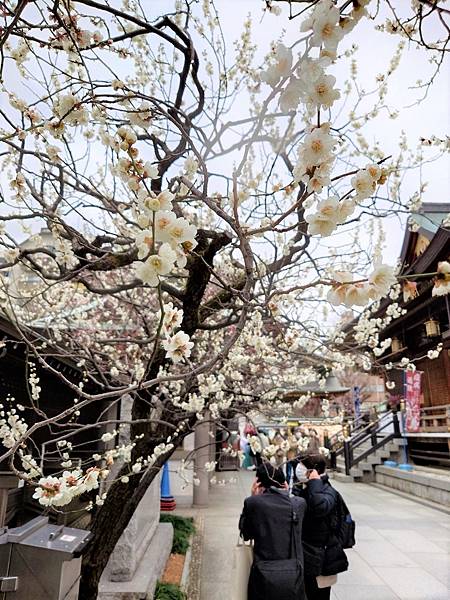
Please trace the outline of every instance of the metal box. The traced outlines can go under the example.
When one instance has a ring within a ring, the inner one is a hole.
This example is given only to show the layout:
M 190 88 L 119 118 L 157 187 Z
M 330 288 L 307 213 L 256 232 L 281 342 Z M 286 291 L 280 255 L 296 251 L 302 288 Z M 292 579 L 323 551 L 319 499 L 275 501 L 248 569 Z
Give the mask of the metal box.
M 49 524 L 47 517 L 37 517 L 21 527 L 13 528 L 5 528 L 0 536 L 0 600 L 78 600 L 79 580 L 81 568 L 81 553 L 91 535 L 88 531 L 57 525 Z

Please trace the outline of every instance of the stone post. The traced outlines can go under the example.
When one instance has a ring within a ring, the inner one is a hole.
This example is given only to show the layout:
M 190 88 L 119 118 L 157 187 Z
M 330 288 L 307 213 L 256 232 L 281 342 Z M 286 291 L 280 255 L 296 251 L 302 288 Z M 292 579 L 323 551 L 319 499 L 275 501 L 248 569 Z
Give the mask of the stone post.
M 6 525 L 6 518 L 8 503 L 9 494 L 9 490 L 17 488 L 19 480 L 16 475 L 9 471 L 0 471 L 0 529 Z
M 199 485 L 193 485 L 193 505 L 197 507 L 204 507 L 208 506 L 209 496 L 209 474 L 205 470 L 205 463 L 209 461 L 210 457 L 210 444 L 212 441 L 209 435 L 210 431 L 210 424 L 209 420 L 210 416 L 209 411 L 205 411 L 203 421 L 198 422 L 195 428 L 195 454 L 194 467 L 195 477 L 200 481 Z

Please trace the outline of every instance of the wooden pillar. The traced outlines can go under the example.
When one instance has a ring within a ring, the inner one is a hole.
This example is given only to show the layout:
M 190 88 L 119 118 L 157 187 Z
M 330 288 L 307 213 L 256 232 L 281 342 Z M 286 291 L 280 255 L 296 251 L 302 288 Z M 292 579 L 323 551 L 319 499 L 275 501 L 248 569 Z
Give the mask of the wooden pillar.
M 449 404 L 450 402 L 450 347 L 449 349 L 448 347 L 443 349 L 443 362 L 444 372 L 446 373 L 447 379 L 447 401 L 443 403 L 445 404 Z

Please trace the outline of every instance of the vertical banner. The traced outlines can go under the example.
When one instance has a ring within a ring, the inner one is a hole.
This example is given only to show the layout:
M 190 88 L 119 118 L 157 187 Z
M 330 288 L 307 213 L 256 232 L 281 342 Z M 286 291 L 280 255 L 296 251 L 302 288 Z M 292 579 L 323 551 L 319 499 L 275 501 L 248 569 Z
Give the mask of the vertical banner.
M 359 386 L 354 386 L 353 389 L 353 396 L 354 410 L 355 418 L 358 419 L 361 417 L 361 396 L 360 391 L 361 391 Z
M 413 372 L 411 371 L 405 371 L 405 406 L 406 410 L 405 419 L 405 423 L 406 431 L 412 433 L 419 432 L 420 428 L 420 405 L 421 383 L 421 379 L 422 373 L 418 371 Z

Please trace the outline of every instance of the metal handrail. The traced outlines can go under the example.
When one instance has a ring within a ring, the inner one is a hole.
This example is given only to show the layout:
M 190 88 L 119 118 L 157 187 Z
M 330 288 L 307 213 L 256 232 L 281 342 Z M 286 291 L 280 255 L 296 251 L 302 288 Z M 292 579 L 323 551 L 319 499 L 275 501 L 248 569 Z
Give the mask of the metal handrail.
M 332 468 L 336 468 L 336 460 L 338 455 L 344 454 L 346 475 L 350 475 L 350 469 L 364 459 L 382 447 L 391 440 L 395 438 L 401 437 L 400 428 L 397 412 L 390 410 L 381 416 L 375 421 L 370 423 L 358 431 L 348 439 L 344 438 L 342 447 L 332 451 L 331 456 Z M 370 439 L 371 441 L 371 447 L 364 451 L 355 458 L 353 451 Z M 380 441 L 377 436 L 384 430 L 393 425 L 394 432 L 384 435 Z
M 358 448 L 360 446 L 371 437 L 373 442 L 375 436 L 389 426 L 394 425 L 394 434 L 400 434 L 399 427 L 395 428 L 396 424 L 398 425 L 398 419 L 396 414 L 392 413 L 392 419 L 377 428 L 372 430 L 368 435 L 363 438 L 361 438 L 356 442 L 352 442 L 352 449 Z M 354 463 L 355 464 L 361 460 L 361 458 L 364 454 L 358 456 Z M 385 438 L 390 436 L 384 436 L 382 442 L 386 443 Z M 372 443 L 372 447 L 379 444 L 376 442 Z M 381 425 L 380 420 L 377 422 Z
M 368 415 L 369 419 L 371 415 L 370 411 L 366 411 L 358 417 L 357 417 L 352 420 L 348 421 L 347 425 L 349 425 L 352 433 L 357 430 L 361 429 L 361 425 L 367 421 L 365 419 Z M 329 442 L 333 443 L 334 437 L 336 440 L 343 435 L 341 430 L 334 434 L 329 438 Z M 391 410 L 383 413 L 383 418 L 393 410 Z M 377 421 L 380 417 L 377 413 Z

